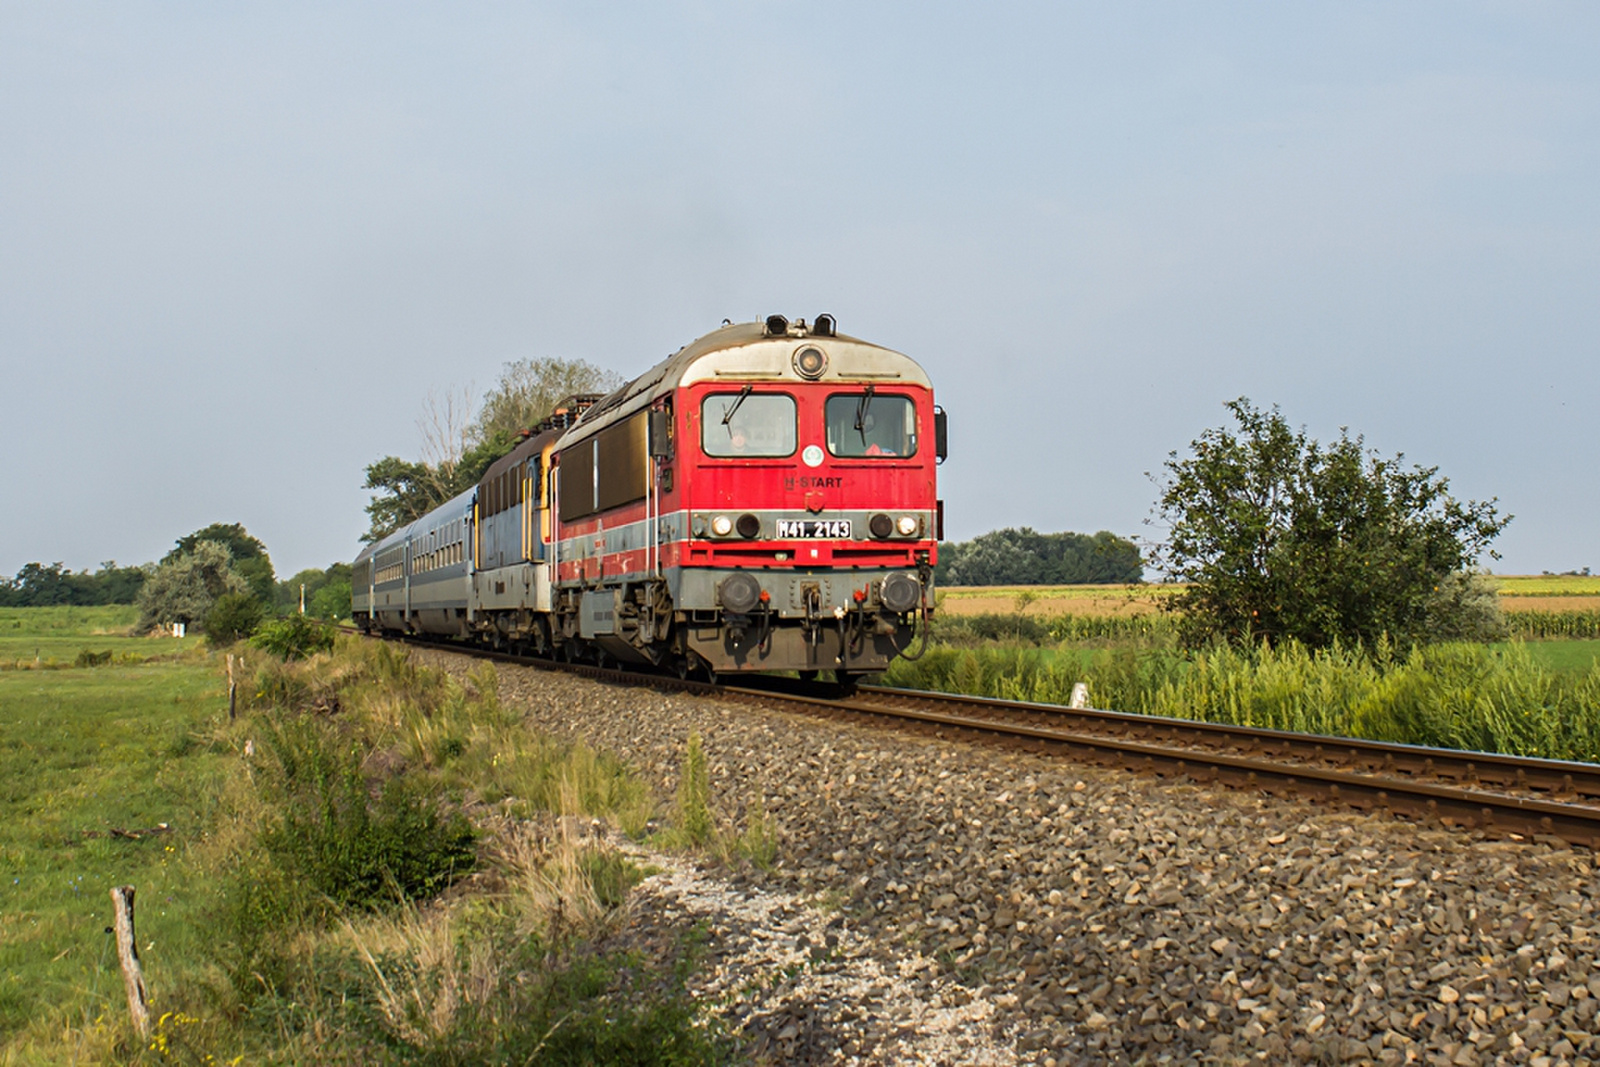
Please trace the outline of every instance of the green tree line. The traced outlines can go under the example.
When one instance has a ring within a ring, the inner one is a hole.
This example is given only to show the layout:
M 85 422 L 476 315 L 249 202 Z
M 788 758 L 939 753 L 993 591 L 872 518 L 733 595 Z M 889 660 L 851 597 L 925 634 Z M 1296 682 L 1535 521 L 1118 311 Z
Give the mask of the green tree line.
M 73 572 L 58 562 L 47 565 L 36 562 L 25 565 L 12 580 L 0 579 L 0 607 L 91 606 L 134 603 L 154 565 L 120 567 L 113 561 L 107 561 L 96 571 Z
M 229 638 L 247 634 L 269 616 L 298 613 L 303 603 L 306 615 L 333 620 L 349 615 L 351 594 L 351 564 L 341 562 L 302 571 L 280 582 L 265 545 L 241 524 L 214 523 L 180 538 L 159 562 L 125 567 L 107 561 L 97 572 L 74 572 L 59 563 L 25 565 L 12 580 L 0 579 L 0 607 L 93 606 L 121 604 L 138 605 L 140 630 L 178 623 Z
M 935 574 L 936 584 L 968 586 L 1020 585 L 1121 584 L 1142 581 L 1143 569 L 1139 549 L 1132 541 L 1104 531 L 1090 535 L 1070 532 L 1044 533 L 1026 527 L 995 530 L 965 542 L 941 543 Z

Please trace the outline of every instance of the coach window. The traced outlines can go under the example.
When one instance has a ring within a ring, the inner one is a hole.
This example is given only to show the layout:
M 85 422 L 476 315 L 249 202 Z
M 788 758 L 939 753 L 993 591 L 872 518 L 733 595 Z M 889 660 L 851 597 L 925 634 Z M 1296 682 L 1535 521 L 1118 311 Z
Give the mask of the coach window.
M 906 457 L 916 454 L 918 443 L 915 405 L 909 397 L 878 394 L 870 388 L 862 393 L 836 394 L 827 399 L 825 410 L 829 451 L 836 456 L 848 458 L 867 457 Z
M 706 455 L 714 457 L 781 457 L 795 453 L 797 437 L 797 410 L 794 398 L 786 394 L 754 394 L 748 387 L 738 392 L 706 396 L 702 405 L 702 446 Z

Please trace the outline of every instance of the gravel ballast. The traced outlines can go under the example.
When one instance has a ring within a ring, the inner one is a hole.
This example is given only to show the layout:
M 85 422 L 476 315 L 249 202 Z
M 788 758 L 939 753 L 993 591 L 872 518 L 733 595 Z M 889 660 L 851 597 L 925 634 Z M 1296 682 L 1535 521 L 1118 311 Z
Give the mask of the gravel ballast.
M 672 797 L 689 734 L 702 736 L 716 813 L 733 824 L 758 796 L 777 832 L 779 862 L 770 872 L 713 872 L 677 860 L 637 891 L 640 923 L 707 925 L 712 950 L 702 990 L 728 1006 L 756 1056 L 769 1062 L 862 1063 L 1298 1062 L 1587 1064 L 1600 1057 L 1595 1018 L 1600 999 L 1594 855 L 1553 842 L 1501 840 L 1265 797 L 1084 767 L 1044 757 L 642 689 L 614 687 L 530 668 L 497 664 L 502 702 L 528 711 L 530 725 L 627 758 L 661 798 Z M 462 674 L 477 662 L 454 654 L 417 651 L 415 655 Z

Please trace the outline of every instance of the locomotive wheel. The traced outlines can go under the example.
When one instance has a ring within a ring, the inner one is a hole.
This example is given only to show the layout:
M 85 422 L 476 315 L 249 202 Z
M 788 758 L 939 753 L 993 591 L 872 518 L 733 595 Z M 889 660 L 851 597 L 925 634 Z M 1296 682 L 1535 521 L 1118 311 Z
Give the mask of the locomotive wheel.
M 840 696 L 847 697 L 854 694 L 862 676 L 862 672 L 834 671 L 837 691 Z
M 819 671 L 814 668 L 809 670 L 799 670 L 797 673 L 800 681 L 807 684 L 814 683 L 818 677 Z

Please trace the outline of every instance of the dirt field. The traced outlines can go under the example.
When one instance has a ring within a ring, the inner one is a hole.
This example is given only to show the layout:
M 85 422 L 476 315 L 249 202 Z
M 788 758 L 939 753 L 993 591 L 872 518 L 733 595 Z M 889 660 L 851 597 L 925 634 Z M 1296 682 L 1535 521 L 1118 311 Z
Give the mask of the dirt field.
M 1178 587 L 1166 586 L 1083 585 L 1060 587 L 952 587 L 938 591 L 940 612 L 957 615 L 1022 612 L 1029 615 L 1053 616 L 1067 614 L 1098 616 L 1135 616 L 1156 610 L 1158 598 L 1171 595 Z
M 1540 596 L 1501 592 L 1501 605 L 1506 612 L 1526 611 L 1575 612 L 1600 610 L 1600 596 L 1566 595 Z

